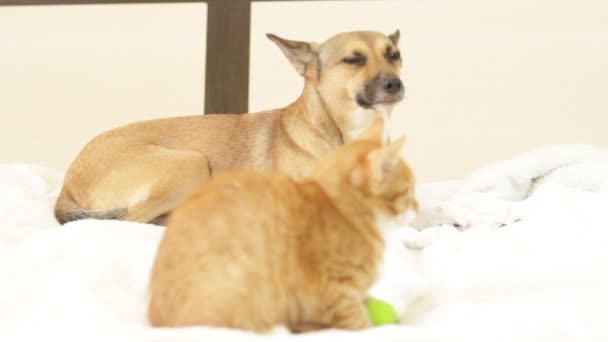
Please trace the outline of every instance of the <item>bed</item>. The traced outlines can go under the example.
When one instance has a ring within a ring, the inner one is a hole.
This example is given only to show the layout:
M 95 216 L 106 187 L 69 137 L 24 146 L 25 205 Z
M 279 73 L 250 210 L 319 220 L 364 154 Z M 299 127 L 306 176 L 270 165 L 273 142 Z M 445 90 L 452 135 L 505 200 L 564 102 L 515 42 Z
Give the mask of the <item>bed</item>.
M 0 164 L 0 341 L 44 340 L 179 341 L 337 341 L 608 341 L 604 311 L 608 301 L 608 149 L 586 145 L 550 145 L 480 169 L 461 180 L 420 184 L 416 193 L 423 207 L 418 225 L 424 229 L 395 225 L 386 232 L 387 249 L 380 277 L 370 293 L 393 304 L 401 319 L 400 323 L 357 332 L 330 330 L 293 336 L 280 326 L 267 335 L 204 327 L 172 329 L 151 328 L 146 321 L 147 280 L 154 254 L 163 231 L 160 226 L 116 221 L 81 220 L 60 226 L 53 217 L 52 208 L 61 185 L 62 174 L 38 165 L 24 164 Z

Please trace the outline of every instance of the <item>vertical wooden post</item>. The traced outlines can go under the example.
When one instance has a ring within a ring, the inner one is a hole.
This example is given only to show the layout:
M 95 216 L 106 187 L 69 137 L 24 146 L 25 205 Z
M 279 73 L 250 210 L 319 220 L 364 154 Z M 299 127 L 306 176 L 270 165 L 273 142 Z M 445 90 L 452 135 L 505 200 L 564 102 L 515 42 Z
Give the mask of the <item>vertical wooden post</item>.
M 207 0 L 207 34 L 206 57 L 205 96 L 205 113 L 244 113 L 248 111 L 250 25 L 251 0 Z

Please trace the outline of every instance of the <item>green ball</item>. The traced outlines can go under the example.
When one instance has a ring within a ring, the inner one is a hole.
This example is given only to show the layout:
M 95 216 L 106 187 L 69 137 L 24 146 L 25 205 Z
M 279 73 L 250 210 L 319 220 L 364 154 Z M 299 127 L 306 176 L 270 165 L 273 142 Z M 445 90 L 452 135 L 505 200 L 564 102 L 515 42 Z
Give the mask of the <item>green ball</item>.
M 381 300 L 375 299 L 368 299 L 365 304 L 370 318 L 374 326 L 398 323 L 397 315 L 393 307 L 388 303 Z

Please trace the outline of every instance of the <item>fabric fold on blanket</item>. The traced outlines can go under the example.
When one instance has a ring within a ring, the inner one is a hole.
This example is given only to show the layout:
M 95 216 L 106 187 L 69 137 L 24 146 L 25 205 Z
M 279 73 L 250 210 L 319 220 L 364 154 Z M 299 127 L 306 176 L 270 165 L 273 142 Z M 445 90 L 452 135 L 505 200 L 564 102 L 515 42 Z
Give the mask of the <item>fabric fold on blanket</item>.
M 402 324 L 354 332 L 331 330 L 294 336 L 279 328 L 267 335 L 204 327 L 173 329 L 153 329 L 146 323 L 147 277 L 164 228 L 150 225 L 116 221 L 83 220 L 60 226 L 53 217 L 52 207 L 61 185 L 61 174 L 39 166 L 22 164 L 0 164 L 0 340 L 21 341 L 38 340 L 189 341 L 214 340 L 249 341 L 334 341 L 338 339 L 353 341 L 608 341 L 604 311 L 608 304 L 608 207 L 608 150 L 584 145 L 550 145 L 480 169 L 463 180 L 419 185 L 417 192 L 424 213 L 415 227 L 394 225 L 386 230 L 386 252 L 379 279 L 369 294 L 389 301 L 397 310 Z
M 519 219 L 516 214 L 511 212 L 515 204 L 526 199 L 541 185 L 547 181 L 561 184 L 570 188 L 601 193 L 608 191 L 608 150 L 596 146 L 570 144 L 572 145 L 553 145 L 533 150 L 509 160 L 484 167 L 474 172 L 462 182 L 459 187 L 442 202 L 422 203 L 426 210 L 417 221 L 415 226 L 420 229 L 443 223 L 454 224 L 465 228 L 475 224 L 493 223 L 500 224 L 511 223 Z

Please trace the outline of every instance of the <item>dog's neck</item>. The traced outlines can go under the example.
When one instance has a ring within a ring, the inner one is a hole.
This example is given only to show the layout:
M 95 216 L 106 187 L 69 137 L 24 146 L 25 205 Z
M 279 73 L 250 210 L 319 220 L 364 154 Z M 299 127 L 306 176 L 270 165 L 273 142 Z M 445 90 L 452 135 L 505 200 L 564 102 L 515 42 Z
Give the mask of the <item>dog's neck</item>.
M 373 121 L 377 116 L 382 116 L 385 121 L 384 141 L 389 141 L 389 125 L 392 106 L 383 106 L 376 108 L 365 109 L 355 105 L 351 108 L 334 108 L 322 98 L 313 80 L 306 79 L 303 92 L 297 100 L 286 108 L 283 114 L 283 122 L 293 142 L 301 148 L 318 157 L 359 136 Z M 326 146 L 319 146 L 317 141 L 324 141 Z M 316 137 L 311 141 L 311 133 Z M 307 131 L 301 128 L 308 127 Z
M 320 157 L 344 143 L 343 133 L 331 114 L 319 93 L 313 81 L 307 80 L 304 86 L 304 90 L 298 99 L 286 108 L 283 113 L 282 120 L 292 141 L 298 145 L 298 146 L 316 157 Z M 319 145 L 319 141 L 323 141 L 325 145 Z
M 326 100 L 322 97 L 313 80 L 307 80 L 302 96 L 296 102 L 301 101 L 305 101 L 314 105 L 307 111 L 307 115 L 314 121 L 324 122 L 331 121 L 333 125 L 339 132 L 342 144 L 349 142 L 360 135 L 363 131 L 367 129 L 376 118 L 380 116 L 385 120 L 384 142 L 388 142 L 390 139 L 389 133 L 390 129 L 390 116 L 393 106 L 386 104 L 380 104 L 370 108 L 364 108 L 360 106 L 353 100 L 350 103 L 342 101 L 330 101 Z

